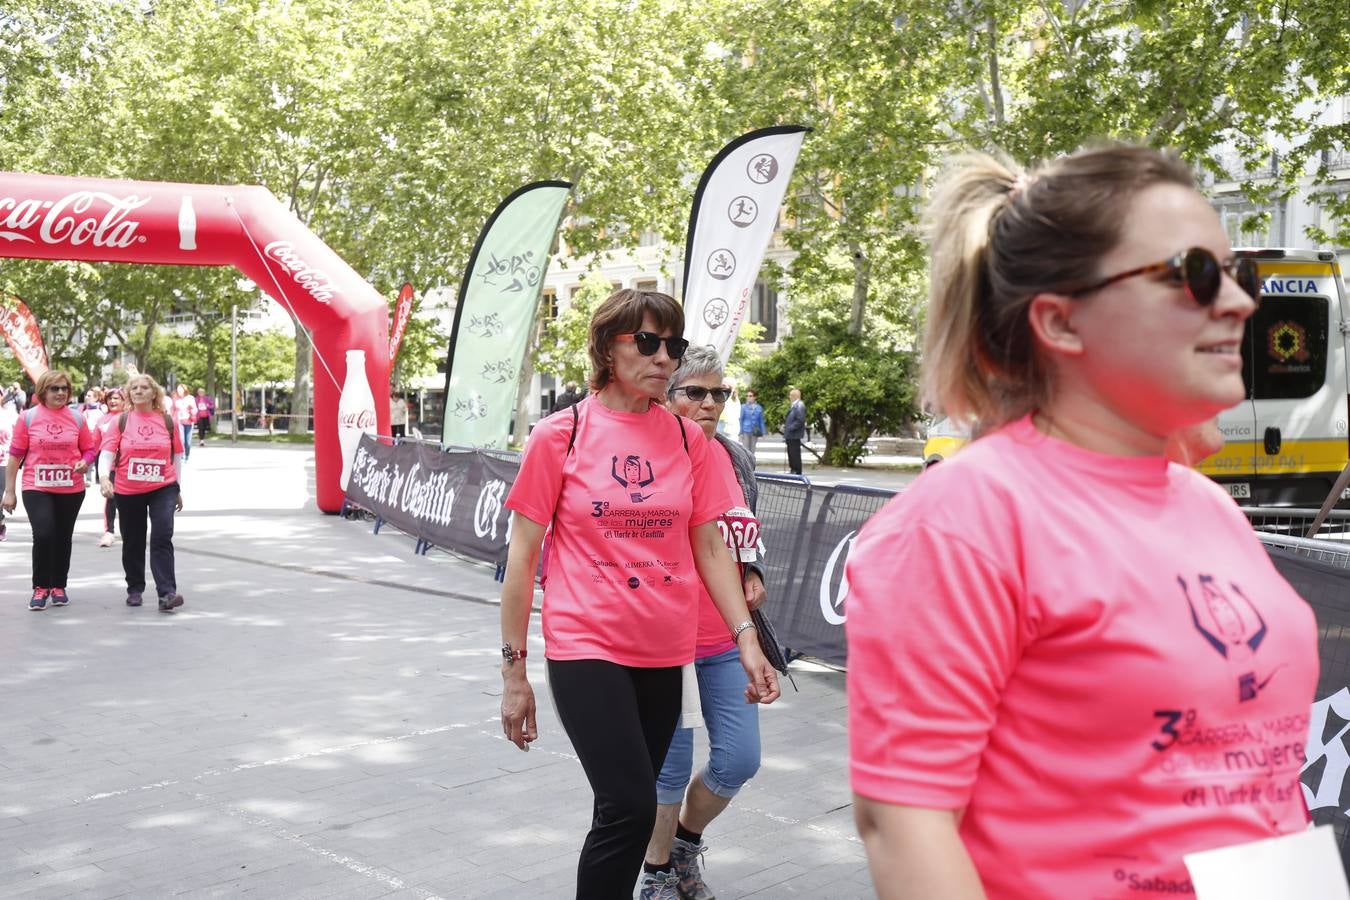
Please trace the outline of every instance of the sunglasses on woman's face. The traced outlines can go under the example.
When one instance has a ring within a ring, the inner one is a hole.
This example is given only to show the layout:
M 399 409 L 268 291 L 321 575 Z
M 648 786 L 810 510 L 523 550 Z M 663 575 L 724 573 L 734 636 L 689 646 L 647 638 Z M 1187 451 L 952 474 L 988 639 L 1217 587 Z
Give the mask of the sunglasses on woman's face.
M 731 394 L 730 389 L 718 388 L 708 388 L 700 386 L 685 386 L 676 388 L 671 391 L 672 395 L 682 393 L 691 401 L 700 403 L 711 394 L 713 401 L 718 404 L 725 403 Z
M 638 332 L 631 334 L 620 334 L 615 336 L 615 340 L 622 340 L 634 342 L 639 352 L 645 356 L 652 356 L 656 354 L 660 346 L 664 342 L 668 356 L 672 359 L 681 359 L 690 343 L 681 337 L 673 336 L 663 338 L 656 334 L 648 332 Z
M 50 392 L 63 392 L 68 393 L 72 390 L 69 385 L 50 385 L 47 390 Z
M 1261 283 L 1255 260 L 1249 257 L 1237 257 L 1221 263 L 1209 250 L 1202 248 L 1191 248 L 1167 260 L 1114 275 L 1087 287 L 1071 292 L 1070 296 L 1078 297 L 1101 289 L 1113 283 L 1143 274 L 1162 273 L 1176 286 L 1183 287 L 1190 298 L 1203 308 L 1211 305 L 1218 296 L 1224 273 L 1232 278 L 1247 295 L 1259 304 Z

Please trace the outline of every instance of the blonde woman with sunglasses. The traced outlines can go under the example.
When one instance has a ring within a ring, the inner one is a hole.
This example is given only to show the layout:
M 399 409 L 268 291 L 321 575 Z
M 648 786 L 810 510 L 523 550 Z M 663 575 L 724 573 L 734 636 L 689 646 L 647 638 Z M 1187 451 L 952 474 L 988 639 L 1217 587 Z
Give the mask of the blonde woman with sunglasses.
M 1169 457 L 1197 459 L 1215 446 L 1205 422 L 1244 399 L 1242 340 L 1260 290 L 1253 261 L 1234 253 L 1219 219 L 1181 161 L 1150 149 L 1117 145 L 1082 150 L 1031 172 L 981 155 L 957 161 L 932 196 L 930 299 L 923 369 L 926 398 L 959 420 L 979 421 L 982 435 L 958 455 L 927 473 L 865 526 L 850 551 L 848 608 L 850 765 L 856 816 L 879 897 L 957 900 L 1090 897 L 1104 900 L 1194 893 L 1182 855 L 1301 832 L 1308 822 L 1298 778 L 1318 669 L 1314 614 L 1277 572 L 1243 515 L 1219 486 Z
M 83 416 L 70 405 L 73 390 L 67 373 L 49 369 L 36 380 L 37 405 L 21 413 L 15 424 L 6 473 L 6 487 L 0 504 L 6 513 L 13 512 L 17 504 L 15 481 L 20 464 L 23 468 L 22 493 L 33 535 L 32 566 L 33 587 L 28 609 L 35 611 L 65 606 L 71 601 L 66 591 L 71 556 L 73 529 L 85 496 L 84 474 L 96 455 L 96 441 Z

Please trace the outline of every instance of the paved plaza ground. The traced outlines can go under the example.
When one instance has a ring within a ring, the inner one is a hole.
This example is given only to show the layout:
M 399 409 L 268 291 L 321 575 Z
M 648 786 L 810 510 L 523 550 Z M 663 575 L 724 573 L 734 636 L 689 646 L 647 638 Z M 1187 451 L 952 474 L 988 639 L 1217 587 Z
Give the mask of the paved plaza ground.
M 68 608 L 28 612 L 30 533 L 21 506 L 0 549 L 0 654 L 0 897 L 570 898 L 577 853 L 590 817 L 589 787 L 546 698 L 537 615 L 532 623 L 530 671 L 540 702 L 541 737 L 526 755 L 500 736 L 497 590 L 490 569 L 441 554 L 416 558 L 411 538 L 315 511 L 311 448 L 212 442 L 188 462 L 176 539 L 179 589 L 188 601 L 176 614 L 125 607 L 119 548 L 98 549 L 100 499 L 90 490 L 77 529 Z M 759 775 L 708 832 L 707 877 L 720 898 L 873 897 L 847 787 L 844 676 L 798 662 L 793 674 L 800 689 L 763 711 L 763 765 Z

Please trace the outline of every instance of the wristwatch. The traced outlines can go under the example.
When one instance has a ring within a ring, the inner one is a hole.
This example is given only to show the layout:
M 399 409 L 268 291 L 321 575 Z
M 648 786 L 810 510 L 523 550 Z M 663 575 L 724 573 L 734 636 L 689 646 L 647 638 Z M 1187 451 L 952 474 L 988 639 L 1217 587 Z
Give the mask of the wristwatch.
M 526 649 L 514 649 L 509 642 L 505 642 L 501 649 L 501 653 L 506 665 L 513 665 L 516 660 L 522 660 L 527 657 L 527 653 Z

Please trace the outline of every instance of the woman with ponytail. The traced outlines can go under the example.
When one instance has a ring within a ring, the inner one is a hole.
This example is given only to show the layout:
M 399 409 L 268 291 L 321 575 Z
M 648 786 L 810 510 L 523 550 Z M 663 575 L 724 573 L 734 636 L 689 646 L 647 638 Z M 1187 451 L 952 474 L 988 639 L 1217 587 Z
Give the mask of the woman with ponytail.
M 858 824 L 882 898 L 1116 898 L 1193 893 L 1182 855 L 1301 831 L 1308 822 L 1298 778 L 1318 667 L 1313 613 L 1278 574 L 1240 511 L 1217 485 L 1167 457 L 1169 437 L 1201 425 L 1245 398 L 1241 341 L 1260 294 L 1254 263 L 1234 254 L 1218 218 L 1178 159 L 1148 148 L 1114 145 L 1079 151 L 1030 172 L 983 155 L 959 160 L 942 180 L 930 204 L 931 284 L 923 371 L 926 399 L 983 434 L 968 449 L 921 478 L 862 529 L 848 561 L 850 766 Z

